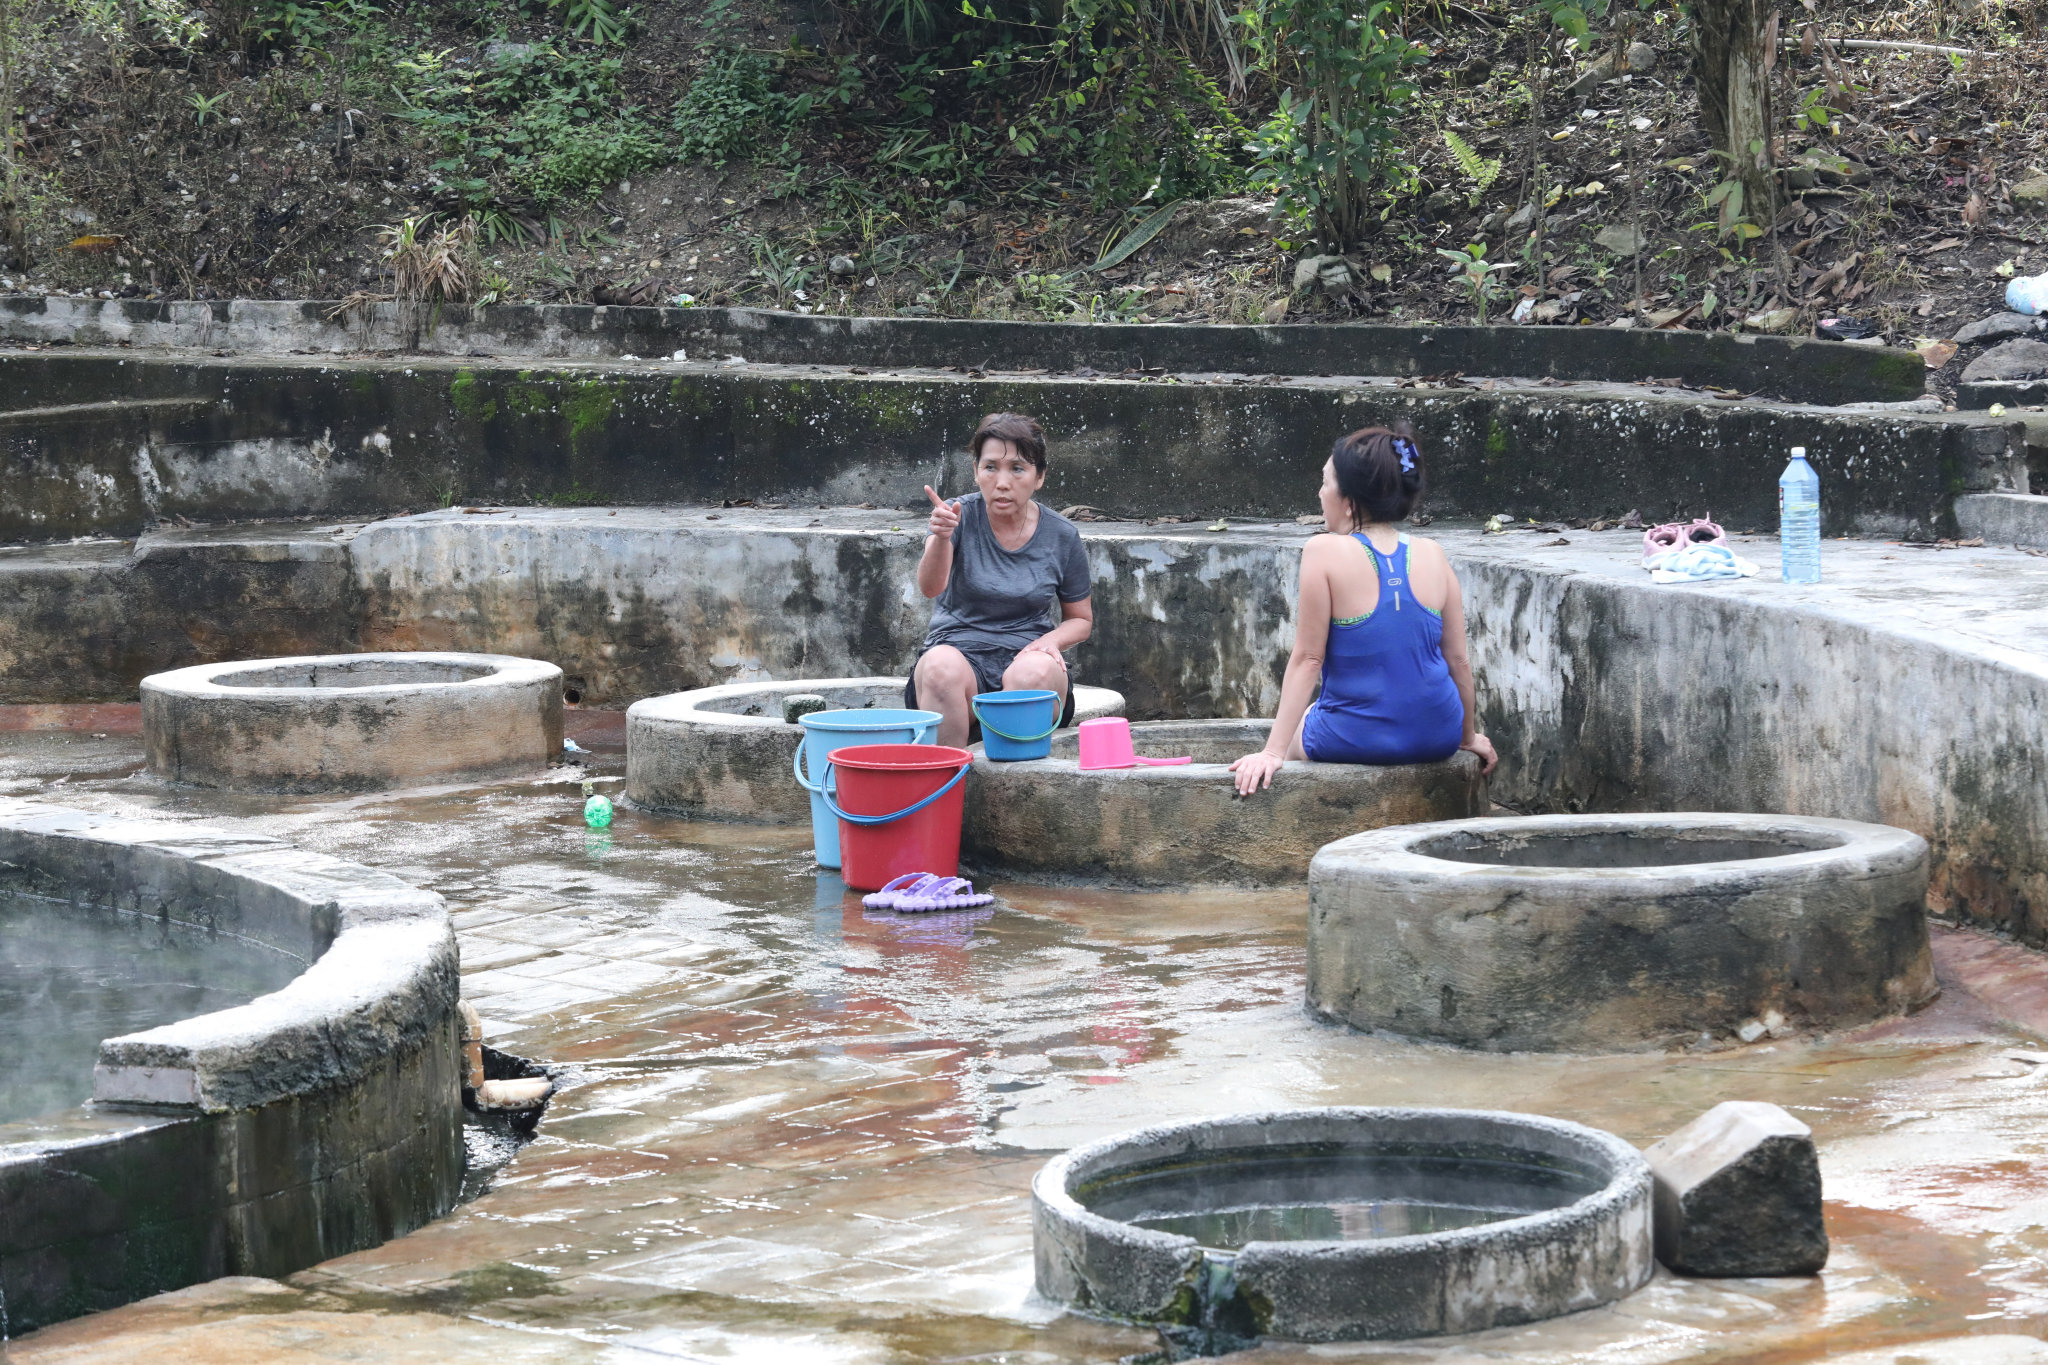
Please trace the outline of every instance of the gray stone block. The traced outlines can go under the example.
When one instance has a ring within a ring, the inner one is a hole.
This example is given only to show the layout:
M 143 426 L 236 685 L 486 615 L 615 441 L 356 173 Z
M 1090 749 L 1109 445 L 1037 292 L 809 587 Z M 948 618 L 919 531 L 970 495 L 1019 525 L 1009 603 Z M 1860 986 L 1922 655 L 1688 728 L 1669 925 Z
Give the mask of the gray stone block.
M 2029 336 L 2048 328 L 2048 319 L 2009 311 L 1993 314 L 1963 327 L 1954 334 L 1953 340 L 1960 345 Z
M 1830 1245 L 1824 1228 L 1821 1178 L 1810 1128 L 1776 1105 L 1760 1102 L 1730 1100 L 1645 1150 L 1655 1181 L 1655 1246 L 1657 1258 L 1675 1272 L 1703 1277 L 1814 1275 L 1826 1264 Z
M 2038 379 L 2048 374 L 2048 342 L 2026 339 L 2015 339 L 2002 342 L 1978 357 L 1967 366 L 1962 376 L 1963 383 L 1973 383 L 1996 380 L 2005 381 Z

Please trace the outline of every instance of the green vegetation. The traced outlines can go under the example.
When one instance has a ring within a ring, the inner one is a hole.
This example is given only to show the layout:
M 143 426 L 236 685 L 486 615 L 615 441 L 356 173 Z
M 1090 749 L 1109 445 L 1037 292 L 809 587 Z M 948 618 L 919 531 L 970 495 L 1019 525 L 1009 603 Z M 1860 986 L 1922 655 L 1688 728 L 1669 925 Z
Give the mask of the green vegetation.
M 1772 50 L 1760 0 L 805 0 L 706 0 L 702 5 L 630 6 L 619 0 L 0 0 L 0 188 L 12 284 L 130 298 L 272 296 L 340 299 L 343 315 L 395 301 L 407 331 L 430 328 L 441 304 L 518 300 L 768 307 L 814 313 L 1226 321 L 1514 316 L 1532 323 L 1799 328 L 1823 310 L 1882 311 L 1888 337 L 1932 333 L 1958 293 L 2033 237 L 2016 189 L 2048 145 L 2018 98 L 2041 46 L 2036 4 L 1817 0 L 1784 18 Z M 1901 244 L 1953 235 L 1970 249 L 1969 270 L 1950 271 Z M 1842 50 L 1847 35 L 1912 40 L 1912 51 Z
M 401 115 L 430 135 L 442 154 L 432 167 L 495 237 L 529 232 L 555 206 L 586 200 L 619 179 L 667 159 L 662 140 L 637 107 L 620 105 L 621 58 L 547 44 L 505 45 L 473 62 L 452 61 L 446 51 L 423 50 L 395 61 L 392 93 L 402 104 Z

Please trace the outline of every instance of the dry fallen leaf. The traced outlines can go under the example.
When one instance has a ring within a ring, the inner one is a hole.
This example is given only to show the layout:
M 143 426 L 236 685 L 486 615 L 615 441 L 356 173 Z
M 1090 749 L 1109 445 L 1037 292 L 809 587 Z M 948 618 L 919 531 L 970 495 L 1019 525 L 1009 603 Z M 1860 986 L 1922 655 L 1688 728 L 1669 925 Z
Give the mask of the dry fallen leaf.
M 1941 369 L 1954 357 L 1958 348 L 1955 342 L 1946 340 L 1932 340 L 1915 348 L 1922 358 L 1927 369 Z

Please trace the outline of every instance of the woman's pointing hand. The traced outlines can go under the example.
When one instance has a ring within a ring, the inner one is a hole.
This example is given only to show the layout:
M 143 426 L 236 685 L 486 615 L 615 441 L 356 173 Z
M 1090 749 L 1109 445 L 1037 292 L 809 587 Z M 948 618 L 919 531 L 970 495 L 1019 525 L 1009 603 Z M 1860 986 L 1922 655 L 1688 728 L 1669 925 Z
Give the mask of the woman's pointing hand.
M 961 521 L 957 502 L 946 502 L 928 484 L 924 489 L 933 506 L 928 523 L 929 534 L 949 541 Z

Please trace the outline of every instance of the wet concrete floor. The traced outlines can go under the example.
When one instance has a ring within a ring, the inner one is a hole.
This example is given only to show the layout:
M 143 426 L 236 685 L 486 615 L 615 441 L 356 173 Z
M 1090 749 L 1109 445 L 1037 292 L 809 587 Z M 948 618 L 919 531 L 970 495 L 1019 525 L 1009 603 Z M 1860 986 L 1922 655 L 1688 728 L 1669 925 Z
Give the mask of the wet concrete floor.
M 1692 1055 L 1494 1057 L 1362 1036 L 1308 1019 L 1301 1010 L 1305 893 L 1129 894 L 999 885 L 994 907 L 916 918 L 869 912 L 809 862 L 806 831 L 685 822 L 622 810 L 608 832 L 584 828 L 575 776 L 341 800 L 176 791 L 140 773 L 140 741 L 122 708 L 39 708 L 35 729 L 0 726 L 0 790 L 95 809 L 207 820 L 379 866 L 446 895 L 460 931 L 465 985 L 499 1046 L 570 1068 L 539 1133 L 471 1204 L 418 1233 L 277 1282 L 229 1279 L 42 1331 L 0 1349 L 5 1360 L 659 1362 L 1110 1362 L 1158 1349 L 1155 1332 L 1072 1317 L 1032 1296 L 1027 1182 L 1050 1152 L 1137 1124 L 1276 1105 L 1425 1104 L 1513 1109 L 1576 1119 L 1646 1144 L 1725 1098 L 1773 1100 L 1814 1126 L 1821 1146 L 1833 1256 L 1819 1279 L 1708 1282 L 1664 1275 L 1622 1304 L 1533 1326 L 1433 1342 L 1312 1348 L 1272 1344 L 1239 1361 L 1821 1361 L 1975 1363 L 2048 1360 L 2048 1015 L 2042 957 L 1977 934 L 1937 929 L 1943 997 L 1920 1016 L 1848 1035 Z M 623 764 L 618 717 L 572 712 L 571 729 L 614 794 Z

